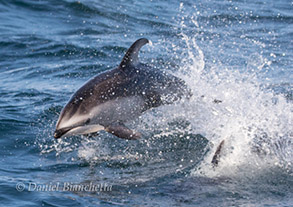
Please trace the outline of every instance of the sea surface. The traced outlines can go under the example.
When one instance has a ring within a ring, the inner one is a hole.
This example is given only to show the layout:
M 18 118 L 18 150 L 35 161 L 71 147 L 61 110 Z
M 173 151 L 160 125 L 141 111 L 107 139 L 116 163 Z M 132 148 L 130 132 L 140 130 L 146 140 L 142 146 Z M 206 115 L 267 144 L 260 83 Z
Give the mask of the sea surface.
M 293 206 L 293 31 L 293 0 L 205 0 L 199 1 L 115 0 L 0 0 L 0 206 L 10 207 L 25 206 L 184 206 Z M 159 70 L 165 71 L 183 79 L 194 94 L 192 98 L 150 110 L 125 125 L 142 133 L 142 139 L 135 141 L 122 140 L 105 132 L 92 136 L 76 136 L 54 140 L 53 135 L 58 115 L 73 93 L 89 79 L 118 65 L 129 46 L 137 39 L 143 37 L 147 38 L 153 42 L 143 47 L 140 53 L 140 60 Z M 211 161 L 217 146 L 225 139 L 218 166 L 213 168 Z

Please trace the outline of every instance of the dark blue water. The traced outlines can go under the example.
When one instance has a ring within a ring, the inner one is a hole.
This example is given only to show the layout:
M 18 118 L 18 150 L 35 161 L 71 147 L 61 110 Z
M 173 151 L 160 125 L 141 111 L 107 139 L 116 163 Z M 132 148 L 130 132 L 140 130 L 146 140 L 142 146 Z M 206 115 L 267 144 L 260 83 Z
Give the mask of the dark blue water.
M 1 156 L 0 175 L 0 203 L 4 206 L 201 206 L 293 206 L 293 141 L 292 121 L 293 55 L 293 2 L 288 0 L 276 1 L 271 0 L 259 1 L 222 1 L 210 0 L 198 2 L 186 1 L 146 1 L 110 0 L 104 1 L 84 0 L 80 1 L 60 0 L 43 1 L 23 0 L 0 0 L 0 152 Z M 60 111 L 72 94 L 88 79 L 119 64 L 127 48 L 137 39 L 142 37 L 150 39 L 153 44 L 144 47 L 140 54 L 140 61 L 151 64 L 159 70 L 165 70 L 185 80 L 194 94 L 191 100 L 157 108 L 146 112 L 128 125 L 144 134 L 140 141 L 126 141 L 102 132 L 96 136 L 78 136 L 55 140 L 52 135 Z M 225 144 L 218 168 L 212 168 L 210 162 L 217 145 L 223 140 Z M 88 191 L 80 189 L 63 188 L 65 184 L 80 185 L 108 185 L 112 188 Z M 213 99 L 222 100 L 219 104 L 214 104 Z

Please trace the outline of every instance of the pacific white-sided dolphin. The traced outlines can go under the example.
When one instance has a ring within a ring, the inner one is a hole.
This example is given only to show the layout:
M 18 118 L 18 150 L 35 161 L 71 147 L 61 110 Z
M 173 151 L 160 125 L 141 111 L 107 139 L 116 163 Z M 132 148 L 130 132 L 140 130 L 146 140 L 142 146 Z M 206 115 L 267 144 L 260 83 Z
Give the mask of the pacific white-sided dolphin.
M 104 130 L 118 137 L 126 139 L 136 139 L 140 137 L 139 133 L 132 131 L 123 124 L 128 121 L 136 118 L 148 109 L 165 104 L 170 104 L 184 97 L 188 98 L 191 94 L 184 81 L 172 75 L 151 67 L 145 64 L 140 63 L 138 59 L 138 54 L 141 47 L 150 41 L 142 37 L 132 44 L 132 45 L 127 51 L 120 64 L 117 68 L 111 70 L 100 74 L 96 76 L 87 82 L 79 89 L 74 94 L 62 110 L 58 120 L 54 134 L 55 139 L 65 136 L 88 134 Z

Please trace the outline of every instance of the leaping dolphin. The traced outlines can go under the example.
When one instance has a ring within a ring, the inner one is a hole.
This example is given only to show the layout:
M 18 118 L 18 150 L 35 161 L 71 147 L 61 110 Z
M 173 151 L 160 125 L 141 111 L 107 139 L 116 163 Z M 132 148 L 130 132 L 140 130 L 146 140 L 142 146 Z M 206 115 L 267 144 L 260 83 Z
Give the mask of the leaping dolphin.
M 139 62 L 138 57 L 138 53 L 142 46 L 149 42 L 146 38 L 142 38 L 135 41 L 127 51 L 120 64 L 117 68 L 111 70 L 100 74 L 91 79 L 75 92 L 69 101 L 62 110 L 58 120 L 54 134 L 55 139 L 65 136 L 88 134 L 104 130 L 118 137 L 126 139 L 137 139 L 141 136 L 140 133 L 134 131 L 126 127 L 123 123 L 136 118 L 148 109 L 165 104 L 170 104 L 184 97 L 189 98 L 191 94 L 184 81 L 172 75 L 158 70 Z

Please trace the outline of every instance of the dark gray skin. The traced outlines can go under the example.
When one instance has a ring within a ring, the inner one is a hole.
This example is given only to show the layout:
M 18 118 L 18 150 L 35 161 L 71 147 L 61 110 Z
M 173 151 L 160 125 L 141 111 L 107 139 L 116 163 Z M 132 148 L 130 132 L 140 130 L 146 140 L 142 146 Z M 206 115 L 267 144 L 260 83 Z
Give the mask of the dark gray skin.
M 148 109 L 166 104 L 170 104 L 184 97 L 189 98 L 191 94 L 184 81 L 172 75 L 153 68 L 145 64 L 140 63 L 138 59 L 138 54 L 141 47 L 150 41 L 143 38 L 136 41 L 127 51 L 122 61 L 118 67 L 109 71 L 100 74 L 90 80 L 79 89 L 75 93 L 63 109 L 59 117 L 54 135 L 55 138 L 79 134 L 86 134 L 96 132 L 100 130 L 104 130 L 118 137 L 126 139 L 138 139 L 140 134 L 131 130 L 124 126 L 125 122 L 136 118 Z

